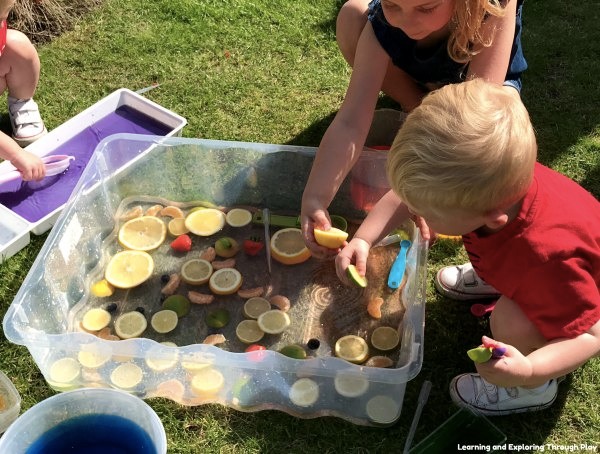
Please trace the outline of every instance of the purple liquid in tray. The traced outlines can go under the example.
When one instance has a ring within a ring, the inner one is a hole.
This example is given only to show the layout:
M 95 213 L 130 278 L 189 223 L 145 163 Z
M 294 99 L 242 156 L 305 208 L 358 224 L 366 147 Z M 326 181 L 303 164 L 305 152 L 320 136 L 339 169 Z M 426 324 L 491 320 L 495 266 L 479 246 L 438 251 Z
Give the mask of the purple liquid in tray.
M 66 203 L 96 147 L 101 140 L 113 134 L 122 133 L 142 134 L 164 136 L 171 132 L 172 128 L 146 115 L 127 106 L 121 106 L 96 122 L 87 127 L 64 143 L 53 150 L 49 150 L 48 155 L 57 155 L 62 154 L 75 156 L 68 169 L 59 175 L 49 177 L 37 182 L 33 181 L 27 182 L 20 180 L 8 182 L 0 185 L 0 203 L 30 222 L 34 224 Z

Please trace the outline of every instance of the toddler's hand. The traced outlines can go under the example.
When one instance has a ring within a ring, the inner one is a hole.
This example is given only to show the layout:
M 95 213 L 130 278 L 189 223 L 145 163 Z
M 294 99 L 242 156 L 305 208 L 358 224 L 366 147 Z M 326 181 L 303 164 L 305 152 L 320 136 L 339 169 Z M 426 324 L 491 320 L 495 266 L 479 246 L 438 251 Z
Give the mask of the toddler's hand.
M 11 163 L 20 171 L 24 181 L 37 180 L 43 179 L 46 173 L 46 169 L 42 160 L 37 156 L 25 150 L 22 150 L 15 159 L 11 160 Z
M 301 227 L 305 244 L 315 258 L 331 258 L 338 252 L 318 245 L 314 236 L 314 229 L 317 228 L 324 230 L 328 230 L 331 226 L 331 222 L 327 210 L 321 206 L 307 202 L 303 202 L 301 217 Z
M 358 272 L 362 277 L 366 274 L 367 260 L 370 248 L 370 244 L 361 238 L 353 238 L 338 254 L 335 261 L 336 267 L 336 272 L 341 282 L 347 285 L 351 284 L 347 276 L 347 269 L 350 264 L 354 263 Z
M 506 387 L 523 386 L 532 375 L 532 366 L 528 358 L 521 354 L 519 350 L 510 345 L 498 342 L 486 336 L 482 336 L 482 346 L 494 348 L 500 347 L 506 349 L 502 357 L 495 359 L 493 358 L 484 363 L 476 363 L 476 369 L 483 378 L 489 382 L 498 386 Z

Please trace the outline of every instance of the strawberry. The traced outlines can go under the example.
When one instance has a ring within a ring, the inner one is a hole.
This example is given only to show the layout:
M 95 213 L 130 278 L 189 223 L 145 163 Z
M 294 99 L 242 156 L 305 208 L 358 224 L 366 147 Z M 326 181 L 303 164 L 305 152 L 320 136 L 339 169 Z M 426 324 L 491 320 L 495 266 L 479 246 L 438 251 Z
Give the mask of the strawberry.
M 244 240 L 243 245 L 244 252 L 248 255 L 252 256 L 256 256 L 260 252 L 264 246 L 264 242 L 261 238 L 252 236 L 248 239 Z
M 186 234 L 184 234 L 177 237 L 170 245 L 173 250 L 177 252 L 187 252 L 191 250 L 192 242 L 191 238 Z

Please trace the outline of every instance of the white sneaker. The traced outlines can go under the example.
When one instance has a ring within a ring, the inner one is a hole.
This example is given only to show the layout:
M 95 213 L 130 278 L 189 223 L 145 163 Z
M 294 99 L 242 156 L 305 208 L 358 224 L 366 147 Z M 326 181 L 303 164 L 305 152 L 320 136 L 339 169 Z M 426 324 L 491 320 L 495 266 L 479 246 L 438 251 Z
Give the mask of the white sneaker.
M 22 147 L 29 145 L 47 133 L 47 131 L 42 120 L 37 103 L 32 99 L 19 99 L 8 96 L 8 103 L 9 115 L 13 132 L 13 139 Z
M 550 380 L 545 388 L 530 389 L 519 387 L 504 388 L 488 383 L 477 373 L 468 373 L 454 377 L 450 384 L 450 394 L 453 401 L 460 406 L 469 407 L 487 416 L 503 415 L 542 410 L 553 404 L 558 394 L 558 384 L 560 380 L 554 379 Z
M 473 268 L 471 263 L 467 263 L 463 265 L 448 266 L 439 270 L 435 279 L 435 285 L 438 291 L 443 295 L 456 300 L 469 300 L 497 298 L 501 295 L 495 288 L 488 284 L 478 276 Z

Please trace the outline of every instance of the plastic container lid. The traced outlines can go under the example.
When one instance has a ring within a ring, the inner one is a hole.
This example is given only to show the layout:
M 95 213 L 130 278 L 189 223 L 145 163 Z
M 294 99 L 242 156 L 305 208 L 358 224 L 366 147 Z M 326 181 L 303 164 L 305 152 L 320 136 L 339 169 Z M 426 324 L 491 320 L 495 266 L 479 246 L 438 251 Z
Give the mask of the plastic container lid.
M 20 412 L 21 398 L 18 392 L 11 381 L 4 373 L 0 371 L 0 434 L 4 433 L 8 428 L 17 418 Z

